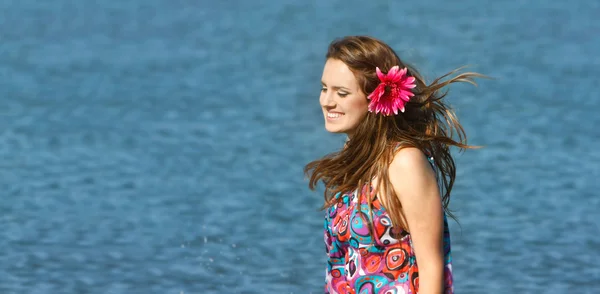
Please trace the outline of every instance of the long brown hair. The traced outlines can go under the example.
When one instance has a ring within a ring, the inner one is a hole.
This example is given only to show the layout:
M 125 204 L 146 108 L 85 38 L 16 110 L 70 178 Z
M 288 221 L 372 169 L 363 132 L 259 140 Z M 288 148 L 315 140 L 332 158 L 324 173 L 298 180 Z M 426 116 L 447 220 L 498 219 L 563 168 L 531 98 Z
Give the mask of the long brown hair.
M 485 76 L 471 72 L 459 73 L 460 68 L 438 78 L 428 84 L 414 68 L 401 60 L 391 47 L 379 40 L 368 36 L 351 36 L 335 40 L 329 46 L 325 59 L 336 59 L 345 63 L 354 74 L 365 95 L 371 94 L 380 82 L 375 70 L 378 66 L 384 73 L 397 65 L 401 68 L 408 67 L 408 75 L 416 78 L 416 86 L 413 90 L 414 95 L 405 107 L 405 112 L 390 116 L 385 116 L 369 112 L 352 133 L 352 137 L 343 149 L 311 162 L 305 166 L 304 172 L 310 178 L 309 187 L 313 191 L 320 180 L 325 184 L 325 209 L 341 200 L 334 197 L 338 192 L 346 193 L 367 184 L 371 185 L 374 178 L 378 179 L 376 191 L 386 191 L 385 197 L 378 197 L 388 212 L 394 225 L 407 229 L 401 204 L 392 187 L 388 175 L 388 167 L 399 147 L 415 147 L 434 159 L 444 210 L 449 216 L 454 217 L 448 208 L 450 197 L 456 174 L 456 166 L 449 149 L 452 146 L 458 147 L 461 151 L 477 147 L 468 145 L 464 130 L 458 121 L 454 111 L 442 101 L 448 91 L 441 91 L 447 85 L 457 82 L 467 82 L 475 85 L 473 78 Z M 368 202 L 371 207 L 373 198 L 369 197 Z

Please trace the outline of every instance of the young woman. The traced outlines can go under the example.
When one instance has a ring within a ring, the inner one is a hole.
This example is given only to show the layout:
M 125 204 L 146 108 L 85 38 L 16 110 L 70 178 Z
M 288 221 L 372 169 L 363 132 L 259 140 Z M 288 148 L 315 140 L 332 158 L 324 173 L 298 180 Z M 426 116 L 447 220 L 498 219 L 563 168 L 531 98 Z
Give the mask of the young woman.
M 473 78 L 482 76 L 475 73 L 447 74 L 427 84 L 416 70 L 405 64 L 391 48 L 380 40 L 364 36 L 352 36 L 333 41 L 329 46 L 322 76 L 320 101 L 327 131 L 347 134 L 347 140 L 342 150 L 308 164 L 304 170 L 310 178 L 310 188 L 314 190 L 319 180 L 325 184 L 325 239 L 328 258 L 325 293 L 453 293 L 453 286 L 449 232 L 446 217 L 450 194 L 455 178 L 455 164 L 448 147 L 454 146 L 464 149 L 473 147 L 466 144 L 466 137 L 453 112 L 441 99 L 446 95 L 439 90 L 456 81 L 474 83 Z

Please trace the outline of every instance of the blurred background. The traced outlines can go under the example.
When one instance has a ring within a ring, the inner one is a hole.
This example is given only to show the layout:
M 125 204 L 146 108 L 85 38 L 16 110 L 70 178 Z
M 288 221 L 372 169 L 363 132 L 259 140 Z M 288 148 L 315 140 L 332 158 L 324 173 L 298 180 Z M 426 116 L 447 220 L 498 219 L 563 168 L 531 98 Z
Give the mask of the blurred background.
M 600 1 L 439 1 L 340 1 L 142 0 L 120 1 L 56 0 L 52 1 L 0 0 L 0 293 L 322 293 L 325 268 L 321 191 L 309 192 L 302 170 L 305 164 L 341 147 L 344 137 L 326 133 L 318 103 L 321 73 L 327 46 L 334 38 L 367 33 L 390 44 L 404 60 L 416 66 L 430 80 L 464 64 L 496 79 L 479 81 L 481 86 L 453 85 L 447 101 L 454 106 L 472 144 L 485 145 L 483 149 L 457 154 L 458 175 L 451 203 L 460 223 L 451 222 L 456 293 L 600 293 L 600 199 L 599 103 L 600 51 Z

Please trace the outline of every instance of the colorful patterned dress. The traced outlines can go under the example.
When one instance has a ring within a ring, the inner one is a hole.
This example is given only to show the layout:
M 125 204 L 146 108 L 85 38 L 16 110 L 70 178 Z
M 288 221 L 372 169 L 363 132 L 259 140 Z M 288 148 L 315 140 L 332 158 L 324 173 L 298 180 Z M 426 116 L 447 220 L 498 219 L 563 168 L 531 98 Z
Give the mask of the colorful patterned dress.
M 389 216 L 376 197 L 373 198 L 372 223 L 375 234 L 371 234 L 367 222 L 370 218 L 366 196 L 373 190 L 366 186 L 359 195 L 356 191 L 342 195 L 338 194 L 336 198 L 342 197 L 342 201 L 328 209 L 325 220 L 325 237 L 326 249 L 329 258 L 327 263 L 325 293 L 358 293 L 362 294 L 375 293 L 397 294 L 408 293 L 414 294 L 418 293 L 419 281 L 419 274 L 410 234 L 402 230 L 398 232 L 392 229 Z M 453 286 L 449 231 L 447 219 L 444 214 L 444 293 L 453 293 Z

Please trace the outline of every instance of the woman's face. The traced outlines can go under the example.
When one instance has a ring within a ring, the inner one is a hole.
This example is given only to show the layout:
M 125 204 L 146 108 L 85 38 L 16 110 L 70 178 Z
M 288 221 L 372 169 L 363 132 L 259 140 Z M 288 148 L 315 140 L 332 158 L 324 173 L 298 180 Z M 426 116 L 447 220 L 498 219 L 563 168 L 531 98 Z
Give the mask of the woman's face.
M 323 111 L 325 122 L 325 127 L 327 131 L 335 133 L 347 133 L 350 137 L 352 133 L 368 112 L 368 101 L 366 95 L 360 87 L 353 73 L 346 64 L 339 60 L 335 59 L 328 59 L 325 64 L 322 76 L 322 88 L 320 96 L 320 103 Z

